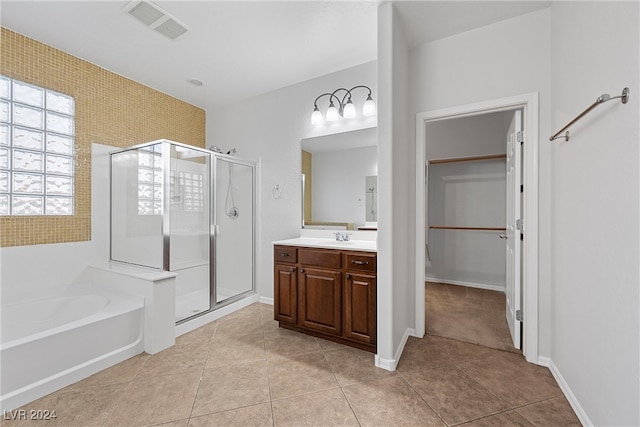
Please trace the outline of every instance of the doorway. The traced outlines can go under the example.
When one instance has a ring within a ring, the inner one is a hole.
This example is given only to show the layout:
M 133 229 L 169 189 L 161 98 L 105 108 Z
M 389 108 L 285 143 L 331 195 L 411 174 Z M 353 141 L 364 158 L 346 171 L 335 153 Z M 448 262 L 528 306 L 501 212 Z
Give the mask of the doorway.
M 509 304 L 513 305 L 512 317 L 519 320 L 511 325 L 515 343 L 519 344 L 520 320 L 522 321 L 522 351 L 529 362 L 538 363 L 537 318 L 537 187 L 537 154 L 538 94 L 535 93 L 417 114 L 416 138 L 417 168 L 416 197 L 416 222 L 417 230 L 425 230 L 418 233 L 416 240 L 416 335 L 420 337 L 426 332 L 425 323 L 425 265 L 427 265 L 429 253 L 429 230 L 427 220 L 429 202 L 425 196 L 427 188 L 425 177 L 428 170 L 427 160 L 438 157 L 437 153 L 427 152 L 428 126 L 439 121 L 461 118 L 466 118 L 518 110 L 522 112 L 522 133 L 512 132 L 514 139 L 521 138 L 525 142 L 521 145 L 513 143 L 512 147 L 522 148 L 522 213 L 512 212 L 510 219 L 503 222 L 504 230 L 472 230 L 481 233 L 495 233 L 500 235 L 485 236 L 497 240 L 502 237 L 511 242 L 511 247 L 503 249 L 515 251 L 512 259 L 518 259 L 520 249 L 522 253 L 522 262 L 509 266 L 505 265 L 502 271 L 506 271 L 512 281 L 521 278 L 522 294 L 514 293 L 510 295 L 505 283 L 505 294 L 509 295 Z M 507 140 L 502 139 L 502 152 L 508 154 Z M 521 242 L 518 238 L 520 233 L 528 236 Z M 520 149 L 510 154 L 520 154 Z M 473 228 L 501 228 L 499 227 L 479 227 Z M 519 176 L 521 172 L 511 171 Z M 521 288 L 516 285 L 515 292 Z M 483 157 L 476 153 L 475 157 Z M 509 162 L 506 155 L 504 161 Z M 506 186 L 509 180 L 505 179 Z M 446 230 L 450 233 L 455 230 Z

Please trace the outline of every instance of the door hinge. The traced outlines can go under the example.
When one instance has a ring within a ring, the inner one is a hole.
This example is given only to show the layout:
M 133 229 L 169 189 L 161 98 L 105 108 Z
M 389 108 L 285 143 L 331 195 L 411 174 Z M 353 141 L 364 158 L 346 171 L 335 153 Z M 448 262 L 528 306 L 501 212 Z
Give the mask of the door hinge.
M 518 143 L 524 143 L 524 132 L 522 131 L 518 131 L 516 137 Z
M 523 317 L 522 310 L 516 310 L 516 320 L 519 321 L 523 321 Z
M 516 229 L 522 231 L 523 231 L 523 223 L 522 219 L 517 219 L 516 222 Z

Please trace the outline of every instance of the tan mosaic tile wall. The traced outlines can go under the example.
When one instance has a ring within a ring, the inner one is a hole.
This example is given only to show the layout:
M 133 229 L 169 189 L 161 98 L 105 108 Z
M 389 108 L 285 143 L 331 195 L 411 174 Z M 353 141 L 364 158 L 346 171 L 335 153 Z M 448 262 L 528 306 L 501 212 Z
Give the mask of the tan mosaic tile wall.
M 73 96 L 75 100 L 75 122 L 76 128 L 75 145 L 75 216 L 53 217 L 41 216 L 0 218 L 0 247 L 82 241 L 91 240 L 91 146 L 93 142 L 120 147 L 126 147 L 145 142 L 164 138 L 200 147 L 205 147 L 205 111 L 80 59 L 4 28 L 0 30 L 0 74 Z

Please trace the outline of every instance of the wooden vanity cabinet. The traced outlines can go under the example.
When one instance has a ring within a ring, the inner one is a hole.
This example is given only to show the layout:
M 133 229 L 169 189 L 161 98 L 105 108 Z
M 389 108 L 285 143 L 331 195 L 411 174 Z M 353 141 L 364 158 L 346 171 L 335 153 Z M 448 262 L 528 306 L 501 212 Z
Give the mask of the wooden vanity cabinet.
M 377 259 L 376 254 L 368 253 L 344 253 L 345 275 L 344 310 L 344 336 L 349 339 L 370 345 L 376 343 L 377 323 L 376 319 L 377 313 L 377 280 Z
M 315 248 L 281 246 L 275 245 L 274 250 L 274 319 L 280 322 L 280 326 L 339 342 L 369 351 L 376 352 L 376 284 L 377 258 L 375 253 Z
M 298 289 L 297 254 L 297 248 L 281 246 L 276 246 L 274 253 L 274 312 L 275 320 L 296 324 L 298 319 L 297 313 L 298 301 L 297 293 Z

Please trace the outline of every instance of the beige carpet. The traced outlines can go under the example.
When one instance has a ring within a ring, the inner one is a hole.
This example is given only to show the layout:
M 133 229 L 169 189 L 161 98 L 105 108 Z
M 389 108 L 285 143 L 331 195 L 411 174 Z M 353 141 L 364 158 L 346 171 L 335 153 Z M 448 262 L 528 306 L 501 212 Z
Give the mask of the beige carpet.
M 425 287 L 426 319 L 426 330 L 427 334 L 450 338 L 515 353 L 521 352 L 513 347 L 505 316 L 505 295 L 500 292 L 454 285 L 426 282 Z

